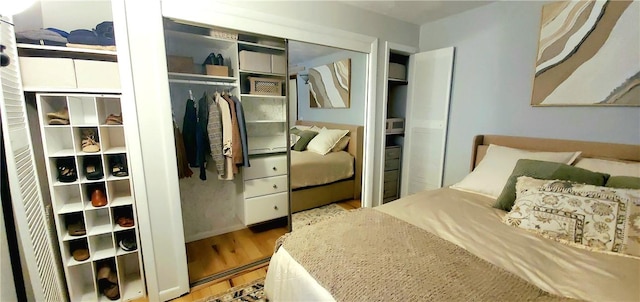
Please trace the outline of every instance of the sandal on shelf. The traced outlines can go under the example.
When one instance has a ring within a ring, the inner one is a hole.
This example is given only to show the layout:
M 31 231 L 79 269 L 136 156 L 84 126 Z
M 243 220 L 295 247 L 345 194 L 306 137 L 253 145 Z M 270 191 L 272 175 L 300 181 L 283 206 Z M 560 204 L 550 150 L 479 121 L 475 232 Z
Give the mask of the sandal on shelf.
M 126 162 L 126 157 L 123 155 L 114 155 L 109 158 L 110 167 L 111 173 L 114 176 L 119 177 L 123 177 L 128 176 L 128 170 Z
M 49 125 L 68 125 L 69 123 L 69 119 L 68 108 L 66 107 L 56 112 L 53 112 L 47 113 L 47 117 L 51 120 L 49 120 Z
M 134 220 L 130 217 L 122 216 L 117 219 L 117 224 L 122 227 L 133 227 L 135 224 Z
M 70 183 L 68 182 L 73 182 L 77 180 L 77 175 L 75 166 L 75 162 L 73 158 L 59 158 L 56 162 L 57 169 L 58 175 L 57 179 L 61 182 Z
M 105 123 L 108 125 L 122 125 L 122 114 L 118 115 L 112 114 L 110 114 L 106 119 Z
M 120 247 L 121 248 L 125 251 L 133 251 L 137 249 L 137 246 L 135 238 L 127 236 L 128 237 L 123 237 L 118 243 Z
M 74 260 L 78 261 L 82 261 L 87 260 L 90 256 L 86 241 L 82 242 L 72 242 L 70 243 L 71 253 Z
M 84 171 L 85 175 L 88 180 L 98 180 L 102 178 L 104 176 L 100 158 L 98 157 L 85 157 L 84 160 Z
M 84 129 L 82 132 L 82 151 L 85 152 L 90 153 L 94 153 L 100 151 L 100 147 L 98 142 L 97 135 L 95 129 Z

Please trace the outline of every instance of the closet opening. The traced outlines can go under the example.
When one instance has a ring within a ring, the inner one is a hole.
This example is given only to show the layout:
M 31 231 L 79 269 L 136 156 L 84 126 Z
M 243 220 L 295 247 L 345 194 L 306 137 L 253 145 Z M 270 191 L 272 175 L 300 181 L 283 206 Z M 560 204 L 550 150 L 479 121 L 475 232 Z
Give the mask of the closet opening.
M 228 276 L 251 267 L 265 265 L 272 254 L 276 239 L 289 230 L 287 148 L 286 40 L 219 28 L 187 24 L 176 20 L 164 19 L 164 30 L 176 154 L 181 206 L 182 210 L 189 280 L 191 286 Z

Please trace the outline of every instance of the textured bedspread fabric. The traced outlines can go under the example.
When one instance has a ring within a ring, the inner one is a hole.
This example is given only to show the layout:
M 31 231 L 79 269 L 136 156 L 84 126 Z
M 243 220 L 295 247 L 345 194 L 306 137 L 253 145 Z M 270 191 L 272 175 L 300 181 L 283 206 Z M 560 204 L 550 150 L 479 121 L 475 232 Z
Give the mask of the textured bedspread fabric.
M 295 232 L 285 239 L 271 261 L 264 289 L 274 301 L 370 301 L 403 300 L 398 291 L 407 297 L 406 301 L 471 300 L 513 301 L 526 299 L 539 300 L 555 300 L 562 296 L 595 301 L 640 301 L 640 260 L 628 257 L 599 253 L 573 247 L 540 237 L 533 233 L 503 224 L 500 219 L 505 212 L 491 208 L 494 199 L 450 189 L 440 189 L 416 194 L 362 213 L 372 212 L 379 214 L 367 217 L 352 213 Z M 350 260 L 325 260 L 331 254 L 347 255 Z M 315 261 L 322 262 L 320 268 L 307 264 Z M 361 296 L 362 292 L 376 293 L 371 296 Z M 391 215 L 400 219 L 387 222 Z M 395 225 L 390 231 L 388 225 Z
M 294 189 L 325 184 L 348 178 L 354 176 L 354 157 L 345 151 L 333 152 L 323 155 L 308 151 L 298 152 L 300 151 L 291 151 L 291 188 Z
M 376 209 L 406 221 L 460 246 L 477 256 L 522 278 L 550 293 L 562 296 L 593 301 L 640 301 L 640 259 L 595 252 L 566 245 L 540 236 L 528 231 L 504 224 L 500 220 L 507 212 L 492 208 L 493 199 L 447 188 L 422 192 L 381 206 Z

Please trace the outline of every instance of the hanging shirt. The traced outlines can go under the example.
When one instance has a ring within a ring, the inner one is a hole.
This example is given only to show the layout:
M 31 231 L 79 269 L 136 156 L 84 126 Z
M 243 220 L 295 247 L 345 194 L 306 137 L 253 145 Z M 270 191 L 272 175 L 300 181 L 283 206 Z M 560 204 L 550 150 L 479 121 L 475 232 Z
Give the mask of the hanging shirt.
M 225 161 L 225 171 L 224 175 L 218 177 L 223 180 L 234 180 L 233 166 L 234 167 L 232 155 L 232 131 L 231 114 L 229 104 L 221 97 L 217 94 L 216 99 L 221 113 L 222 127 L 222 153 L 224 157 Z
M 197 164 L 200 169 L 200 174 L 199 176 L 201 180 L 206 180 L 206 157 L 210 152 L 210 148 L 208 136 L 207 131 L 209 110 L 208 109 L 208 100 L 210 99 L 205 91 L 202 97 L 198 100 L 197 120 L 196 135 L 196 158 Z
M 240 133 L 241 143 L 242 147 L 243 163 L 242 163 L 244 167 L 250 167 L 248 149 L 248 139 L 246 125 L 245 121 L 243 108 L 241 103 L 239 99 L 234 96 L 230 96 L 230 99 L 234 101 L 239 129 Z
M 230 109 L 231 115 L 232 139 L 232 143 L 231 148 L 232 146 L 233 169 L 233 173 L 236 174 L 239 172 L 237 165 L 242 165 L 243 161 L 242 150 L 242 146 L 239 128 L 238 126 L 236 110 L 235 109 L 235 105 L 234 101 L 230 99 L 226 94 L 222 97 L 228 102 Z
M 223 176 L 225 172 L 225 160 L 222 151 L 222 130 L 222 122 L 221 113 L 219 108 L 217 102 L 212 100 L 209 106 L 209 119 L 207 129 L 212 159 L 216 165 L 216 169 L 218 176 Z
M 184 118 L 183 123 L 182 132 L 185 149 L 186 157 L 189 165 L 193 167 L 197 167 L 196 152 L 196 138 L 197 116 L 194 100 L 188 99 L 186 105 Z

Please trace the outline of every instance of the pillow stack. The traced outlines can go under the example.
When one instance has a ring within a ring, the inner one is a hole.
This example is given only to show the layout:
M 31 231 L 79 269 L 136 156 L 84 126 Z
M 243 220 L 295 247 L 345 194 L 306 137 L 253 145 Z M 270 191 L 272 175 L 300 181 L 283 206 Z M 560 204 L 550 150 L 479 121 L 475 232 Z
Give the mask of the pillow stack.
M 297 151 L 302 151 L 306 150 L 323 155 L 325 155 L 330 152 L 335 152 L 344 150 L 347 146 L 350 139 L 347 135 L 350 130 L 320 128 L 317 127 L 297 126 L 290 130 L 290 133 L 296 137 L 292 141 L 296 140 L 291 149 Z

